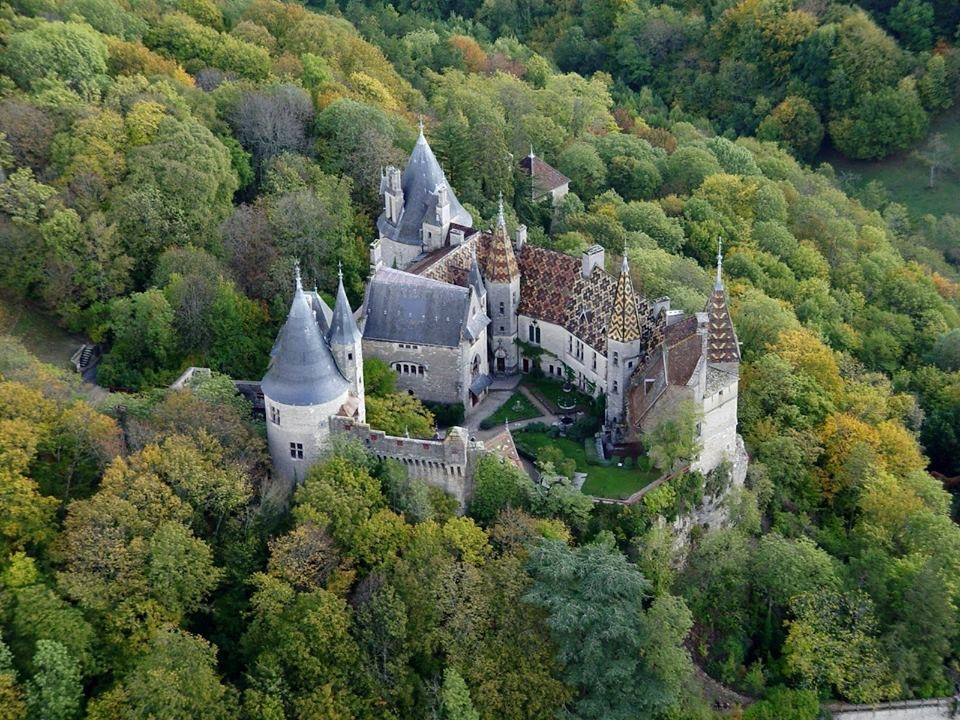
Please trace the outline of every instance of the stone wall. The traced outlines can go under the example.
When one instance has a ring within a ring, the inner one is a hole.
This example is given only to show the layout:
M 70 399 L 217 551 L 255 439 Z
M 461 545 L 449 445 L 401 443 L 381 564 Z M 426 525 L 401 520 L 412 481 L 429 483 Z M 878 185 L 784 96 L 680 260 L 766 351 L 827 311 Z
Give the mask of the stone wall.
M 359 423 L 341 416 L 330 417 L 330 432 L 347 434 L 361 442 L 367 450 L 380 459 L 393 459 L 403 464 L 411 476 L 421 479 L 429 485 L 443 490 L 457 499 L 463 509 L 471 496 L 473 472 L 478 458 L 484 451 L 484 444 L 469 441 L 466 431 L 458 427 L 451 428 L 444 440 L 428 440 L 391 436 L 364 423 Z
M 363 353 L 365 358 L 374 357 L 379 358 L 392 366 L 396 363 L 404 363 L 423 366 L 425 370 L 424 374 L 397 373 L 397 387 L 402 390 L 411 391 L 421 400 L 448 404 L 464 402 L 465 396 L 462 380 L 460 348 L 456 348 L 428 345 L 419 345 L 365 339 L 363 341 Z
M 955 711 L 956 703 L 953 698 L 938 698 L 936 699 L 901 701 L 871 705 L 829 705 L 824 708 L 834 720 L 939 720 L 960 717 Z
M 582 361 L 569 351 L 571 333 L 561 326 L 538 319 L 535 324 L 540 328 L 540 346 L 546 351 L 541 357 L 541 367 L 545 373 L 549 374 L 549 365 L 569 367 L 573 370 L 576 378 L 582 378 L 593 385 L 596 393 L 606 392 L 606 358 L 601 352 L 594 349 L 585 343 Z M 518 337 L 522 342 L 529 342 L 529 326 L 535 322 L 528 316 L 520 315 Z M 579 386 L 586 391 L 590 391 L 585 381 Z M 558 376 L 554 373 L 553 377 L 565 377 L 564 373 Z M 596 369 L 594 369 L 594 357 L 596 357 Z

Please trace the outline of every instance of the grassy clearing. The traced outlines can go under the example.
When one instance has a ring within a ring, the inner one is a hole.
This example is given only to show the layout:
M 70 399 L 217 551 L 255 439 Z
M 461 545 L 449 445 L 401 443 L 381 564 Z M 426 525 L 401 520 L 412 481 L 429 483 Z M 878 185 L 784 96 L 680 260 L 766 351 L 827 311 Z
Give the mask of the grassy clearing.
M 854 173 L 858 176 L 853 183 L 858 189 L 873 180 L 881 181 L 889 191 L 891 200 L 906 205 L 915 215 L 932 214 L 937 216 L 949 213 L 960 213 L 960 171 L 939 174 L 934 188 L 928 188 L 929 168 L 911 155 L 911 151 L 894 155 L 879 161 L 858 161 L 846 159 L 834 151 L 824 152 L 821 159 L 831 164 L 839 172 Z M 931 133 L 941 133 L 947 144 L 956 153 L 960 152 L 960 105 L 931 122 Z
M 503 424 L 508 421 L 513 422 L 539 417 L 542 413 L 522 392 L 514 392 L 500 408 L 483 420 L 481 427 L 494 427 Z
M 583 444 L 567 438 L 554 438 L 543 432 L 520 430 L 514 433 L 515 442 L 519 450 L 528 456 L 535 457 L 544 446 L 551 446 L 559 448 L 567 458 L 573 459 L 576 464 L 577 471 L 587 473 L 587 479 L 582 489 L 583 493 L 599 497 L 620 498 L 628 497 L 657 478 L 660 472 L 651 467 L 649 459 L 644 456 L 637 459 L 637 465 L 632 468 L 598 465 L 589 463 Z
M 85 340 L 82 336 L 72 334 L 59 327 L 50 317 L 29 305 L 0 296 L 0 333 L 12 335 L 20 339 L 26 348 L 41 361 L 65 369 L 73 369 L 69 362 L 72 354 Z

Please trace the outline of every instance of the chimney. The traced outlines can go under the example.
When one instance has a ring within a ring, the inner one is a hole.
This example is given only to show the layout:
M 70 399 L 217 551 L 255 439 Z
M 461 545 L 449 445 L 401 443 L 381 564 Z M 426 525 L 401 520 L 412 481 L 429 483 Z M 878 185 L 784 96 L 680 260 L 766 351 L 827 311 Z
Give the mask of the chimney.
M 465 238 L 464 229 L 457 227 L 451 227 L 449 231 L 449 244 L 452 246 L 458 246 L 463 244 Z
M 382 253 L 380 239 L 377 239 L 370 243 L 370 269 L 371 275 L 377 272 L 383 266 Z
M 523 223 L 517 226 L 515 233 L 515 250 L 519 252 L 523 247 L 527 238 L 527 227 Z
M 584 278 L 589 278 L 596 267 L 603 269 L 605 261 L 605 251 L 603 247 L 595 244 L 586 249 L 582 255 L 582 266 L 581 273 Z

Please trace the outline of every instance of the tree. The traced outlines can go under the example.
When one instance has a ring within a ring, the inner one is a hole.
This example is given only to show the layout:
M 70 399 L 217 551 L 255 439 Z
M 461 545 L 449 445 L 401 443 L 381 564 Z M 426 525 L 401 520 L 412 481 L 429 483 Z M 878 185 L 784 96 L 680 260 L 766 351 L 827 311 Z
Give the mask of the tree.
M 790 95 L 774 108 L 761 123 L 757 131 L 757 138 L 780 142 L 799 158 L 809 160 L 818 152 L 824 133 L 819 113 L 806 98 Z
M 700 447 L 697 426 L 699 422 L 699 415 L 692 401 L 682 401 L 671 414 L 660 421 L 645 439 L 650 457 L 661 471 L 669 472 L 677 468 L 678 464 L 691 459 L 698 453 Z
M 479 714 L 474 708 L 470 698 L 469 690 L 462 677 L 455 668 L 449 667 L 444 670 L 442 687 L 440 694 L 444 720 L 480 720 Z
M 364 382 L 367 397 L 375 396 L 382 397 L 395 393 L 397 373 L 384 360 L 374 357 L 364 358 L 363 368 Z
M 0 720 L 24 720 L 27 716 L 27 707 L 21 689 L 17 683 L 17 674 L 12 662 L 12 657 L 9 650 L 0 638 Z
M 878 159 L 894 151 L 908 148 L 925 135 L 928 125 L 928 117 L 922 106 L 914 84 L 906 81 L 896 88 L 890 87 L 866 94 L 848 112 L 829 124 L 830 134 L 837 148 L 847 156 L 858 159 Z
M 79 664 L 61 643 L 53 640 L 39 640 L 33 661 L 36 671 L 27 686 L 27 704 L 30 717 L 45 720 L 70 720 L 78 716 L 83 692 Z
M 474 477 L 474 492 L 469 505 L 469 511 L 472 517 L 484 524 L 490 524 L 501 511 L 507 508 L 522 508 L 528 501 L 529 495 L 532 490 L 532 484 L 527 474 L 504 459 L 492 454 L 486 454 L 478 462 Z
M 408 436 L 416 438 L 429 438 L 434 435 L 435 423 L 433 414 L 415 397 L 406 393 L 394 393 L 381 397 L 369 397 L 366 402 L 367 422 L 373 427 L 395 436 Z
M 949 172 L 956 168 L 955 152 L 947 143 L 942 133 L 933 133 L 921 149 L 914 153 L 914 157 L 929 168 L 928 188 L 934 188 L 938 172 Z
M 143 292 L 116 299 L 110 305 L 110 327 L 113 339 L 112 346 L 98 369 L 98 378 L 107 386 L 140 389 L 162 380 L 170 369 L 175 347 L 175 338 L 173 326 L 173 310 L 162 292 L 154 288 Z
M 899 689 L 891 676 L 889 666 L 875 635 L 876 621 L 871 600 L 863 593 L 816 592 L 800 595 L 791 601 L 792 620 L 788 623 L 788 634 L 784 647 L 784 658 L 788 675 L 795 677 L 806 687 L 812 689 L 829 688 L 854 702 L 876 702 L 896 695 Z
M 606 168 L 596 149 L 591 145 L 584 142 L 577 142 L 565 149 L 558 158 L 557 169 L 571 179 L 571 190 L 586 201 L 590 200 L 607 186 Z
M 238 139 L 252 154 L 255 166 L 259 172 L 267 160 L 284 152 L 306 154 L 308 147 L 308 130 L 313 121 L 313 107 L 308 94 L 300 88 L 292 85 L 278 85 L 262 90 L 244 93 L 230 117 L 230 121 Z
M 238 716 L 234 691 L 220 680 L 217 672 L 215 647 L 202 638 L 176 628 L 166 627 L 158 630 L 138 657 L 131 670 L 117 685 L 90 702 L 88 713 L 89 720 L 132 720 L 149 716 L 158 720 L 229 720 Z
M 127 154 L 128 173 L 122 184 L 115 189 L 111 212 L 125 241 L 128 254 L 135 260 L 140 277 L 148 276 L 157 255 L 169 246 L 193 244 L 198 247 L 209 247 L 218 227 L 232 209 L 232 196 L 239 185 L 229 151 L 207 128 L 195 120 L 177 119 L 168 115 L 161 120 L 153 142 L 135 148 Z
M 820 715 L 820 700 L 814 691 L 806 690 L 795 690 L 781 686 L 777 686 L 768 690 L 762 699 L 751 705 L 744 713 L 744 720 L 816 720 Z
M 573 703 L 578 717 L 614 720 L 642 717 L 657 717 L 679 708 L 682 702 L 682 689 L 693 668 L 682 642 L 691 624 L 690 615 L 683 602 L 672 596 L 657 597 L 645 608 L 649 587 L 639 571 L 610 544 L 596 543 L 573 549 L 561 542 L 544 540 L 531 552 L 529 567 L 534 583 L 524 600 L 547 611 L 550 634 L 557 646 L 564 680 L 578 693 Z
M 51 75 L 62 80 L 80 92 L 93 92 L 95 80 L 106 72 L 107 48 L 101 36 L 88 26 L 80 23 L 43 22 L 30 29 L 14 33 L 10 37 L 3 59 L 3 68 L 22 88 L 29 89 L 34 81 Z

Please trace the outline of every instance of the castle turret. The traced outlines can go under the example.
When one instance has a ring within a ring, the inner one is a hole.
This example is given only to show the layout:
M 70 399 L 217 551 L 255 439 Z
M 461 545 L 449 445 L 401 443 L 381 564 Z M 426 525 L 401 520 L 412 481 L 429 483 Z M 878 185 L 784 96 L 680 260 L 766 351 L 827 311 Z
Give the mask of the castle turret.
M 358 401 L 357 418 L 360 422 L 365 422 L 365 391 L 363 381 L 362 336 L 357 325 L 344 289 L 342 267 L 339 271 L 339 287 L 328 336 L 329 345 L 341 374 L 350 382 L 352 390 Z
M 512 374 L 518 371 L 519 349 L 516 341 L 518 332 L 518 309 L 520 301 L 520 275 L 519 268 L 507 230 L 504 214 L 503 201 L 501 193 L 497 222 L 486 258 L 486 275 L 484 279 L 487 292 L 488 315 L 491 319 L 488 335 L 494 360 L 494 373 L 499 374 Z
M 637 299 L 630 276 L 629 264 L 626 255 L 624 255 L 614 294 L 613 305 L 607 328 L 607 396 L 606 419 L 608 425 L 618 425 L 622 423 L 625 411 L 625 401 L 629 379 L 638 362 L 643 334 Z
M 386 267 L 405 268 L 424 251 L 444 247 L 452 223 L 471 228 L 473 219 L 458 201 L 425 137 L 421 121 L 419 136 L 402 175 L 396 168 L 389 167 L 381 179 L 380 191 L 384 198 L 384 211 L 377 220 L 383 263 Z
M 289 483 L 288 491 L 295 484 L 302 481 L 309 466 L 316 461 L 326 446 L 330 434 L 329 418 L 350 402 L 351 385 L 341 372 L 321 332 L 310 298 L 304 293 L 297 267 L 295 290 L 288 317 L 279 334 L 271 354 L 270 364 L 261 386 L 264 397 L 268 442 L 276 477 Z

